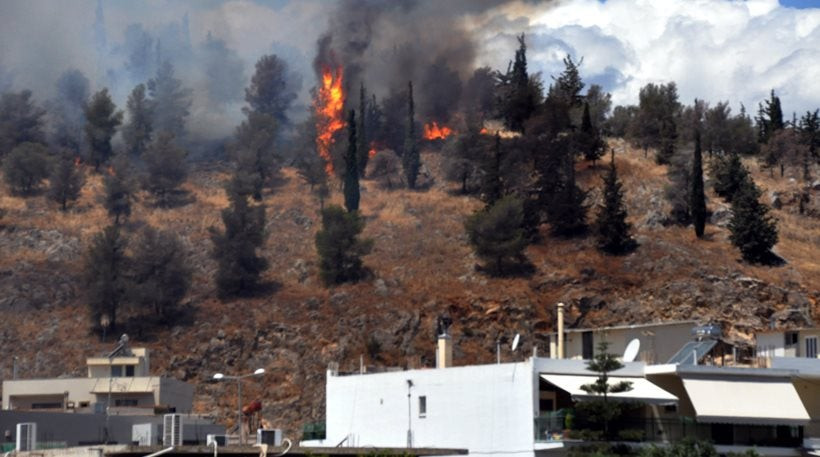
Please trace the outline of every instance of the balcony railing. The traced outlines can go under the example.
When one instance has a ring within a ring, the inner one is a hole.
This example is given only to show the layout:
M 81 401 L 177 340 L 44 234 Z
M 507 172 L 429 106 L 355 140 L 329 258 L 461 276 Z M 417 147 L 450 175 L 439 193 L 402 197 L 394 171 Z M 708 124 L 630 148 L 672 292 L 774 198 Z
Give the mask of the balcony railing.
M 794 447 L 802 446 L 803 432 L 801 427 L 724 424 L 710 424 L 698 423 L 688 417 L 659 419 L 622 418 L 609 423 L 610 440 L 659 443 L 674 442 L 687 438 L 695 438 L 723 445 Z M 572 413 L 568 410 L 559 410 L 534 419 L 535 442 L 545 442 L 572 439 L 589 439 L 595 437 L 597 433 L 588 431 L 591 427 L 582 420 L 572 417 L 567 421 L 567 415 Z

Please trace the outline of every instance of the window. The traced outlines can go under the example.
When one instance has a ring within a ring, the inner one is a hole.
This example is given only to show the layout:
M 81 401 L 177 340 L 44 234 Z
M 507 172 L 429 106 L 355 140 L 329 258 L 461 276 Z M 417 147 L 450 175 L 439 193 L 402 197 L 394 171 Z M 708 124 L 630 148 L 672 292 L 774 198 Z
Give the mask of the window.
M 135 369 L 136 368 L 132 365 L 129 365 L 125 366 L 125 376 L 128 377 L 134 377 Z
M 677 405 L 675 404 L 664 405 L 664 411 L 669 413 L 673 413 L 677 412 Z
M 420 396 L 419 399 L 419 417 L 422 418 L 426 417 L 426 411 L 427 407 L 426 402 L 426 396 Z
M 541 398 L 539 401 L 539 411 L 542 413 L 555 410 L 554 409 L 554 404 L 553 399 L 549 399 Z
M 810 358 L 817 358 L 818 350 L 817 341 L 817 337 L 806 337 L 805 342 L 806 350 L 805 357 Z
M 785 346 L 792 346 L 797 344 L 798 342 L 798 332 L 790 331 L 784 333 L 785 340 L 784 342 Z
M 138 406 L 138 400 L 136 399 L 116 399 L 115 402 L 115 406 L 118 407 L 134 407 Z
M 63 408 L 63 404 L 58 402 L 45 402 L 41 403 L 33 403 L 32 402 L 31 409 L 61 409 Z
M 119 365 L 112 365 L 111 368 L 111 377 L 121 377 L 122 375 L 122 369 L 123 367 Z
M 589 360 L 594 357 L 593 334 L 590 330 L 582 333 L 582 358 L 585 360 Z
M 87 408 L 90 406 L 90 402 L 88 401 L 80 401 L 79 403 L 79 407 L 82 408 Z

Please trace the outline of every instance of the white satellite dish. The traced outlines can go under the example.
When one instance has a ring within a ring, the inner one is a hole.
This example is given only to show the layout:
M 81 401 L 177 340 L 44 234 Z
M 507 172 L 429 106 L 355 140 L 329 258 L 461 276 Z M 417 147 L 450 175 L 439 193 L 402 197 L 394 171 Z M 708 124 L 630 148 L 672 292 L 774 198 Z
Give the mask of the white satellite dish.
M 513 340 L 511 350 L 514 352 L 517 348 L 519 344 L 520 338 L 520 334 L 516 334 Z
M 640 346 L 640 340 L 637 338 L 633 338 L 628 344 L 624 352 L 623 357 L 623 362 L 630 362 L 634 361 L 637 356 L 639 352 Z

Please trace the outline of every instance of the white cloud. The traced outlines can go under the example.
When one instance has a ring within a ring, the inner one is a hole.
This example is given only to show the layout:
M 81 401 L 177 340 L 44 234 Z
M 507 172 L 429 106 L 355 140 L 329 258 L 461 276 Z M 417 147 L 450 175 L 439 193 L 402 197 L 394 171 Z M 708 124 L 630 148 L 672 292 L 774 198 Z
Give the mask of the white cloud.
M 525 31 L 531 44 L 528 61 L 531 70 L 544 72 L 546 76 L 560 72 L 562 68 L 561 58 L 566 52 L 577 58 L 583 57 L 582 75 L 589 81 L 600 83 L 612 92 L 615 104 L 636 103 L 640 87 L 650 82 L 676 81 L 682 103 L 691 103 L 695 97 L 715 102 L 729 99 L 736 112 L 741 102 L 752 112 L 773 87 L 780 96 L 786 113 L 811 111 L 820 105 L 820 9 L 794 9 L 781 7 L 776 0 L 697 0 L 687 1 L 665 0 L 578 0 L 552 4 L 517 4 L 504 6 L 491 13 L 505 18 L 475 22 L 477 30 L 481 30 L 484 46 L 480 62 L 503 69 L 517 45 L 513 35 Z

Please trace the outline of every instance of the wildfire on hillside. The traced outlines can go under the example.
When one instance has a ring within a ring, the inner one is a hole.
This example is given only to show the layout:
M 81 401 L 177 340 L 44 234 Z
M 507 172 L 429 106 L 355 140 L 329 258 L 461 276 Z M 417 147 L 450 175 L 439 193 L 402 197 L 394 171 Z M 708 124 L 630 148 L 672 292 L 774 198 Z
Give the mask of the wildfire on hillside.
M 371 141 L 368 152 L 368 157 L 371 159 L 375 156 L 380 148 L 378 144 L 377 145 L 375 141 Z
M 78 156 L 77 155 L 74 159 L 74 166 L 79 168 L 81 166 L 82 162 L 81 158 Z
M 343 118 L 344 98 L 343 85 L 343 70 L 341 66 L 334 69 L 328 68 L 323 68 L 321 81 L 314 102 L 314 108 L 316 116 L 317 144 L 318 153 L 325 162 L 325 170 L 328 176 L 333 175 L 334 171 L 330 149 L 334 141 L 334 134 L 345 126 Z
M 443 125 L 439 126 L 434 120 L 431 124 L 425 124 L 424 127 L 423 137 L 428 140 L 445 139 L 449 136 L 455 132 L 449 127 Z

